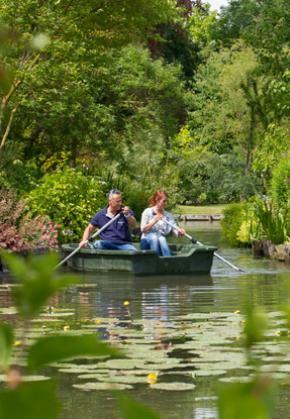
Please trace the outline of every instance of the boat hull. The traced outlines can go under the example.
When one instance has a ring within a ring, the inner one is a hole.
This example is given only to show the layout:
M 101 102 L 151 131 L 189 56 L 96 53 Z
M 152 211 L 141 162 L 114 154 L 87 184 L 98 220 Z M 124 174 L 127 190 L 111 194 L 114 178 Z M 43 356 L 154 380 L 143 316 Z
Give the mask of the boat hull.
M 168 257 L 159 257 L 152 251 L 145 250 L 129 251 L 99 250 L 87 248 L 81 249 L 71 258 L 67 262 L 67 266 L 74 270 L 82 272 L 127 272 L 136 275 L 158 275 L 203 274 L 209 274 L 211 269 L 214 253 L 216 248 L 212 246 L 184 245 L 177 246 L 173 245 L 172 248 L 173 255 Z M 67 256 L 75 249 L 77 245 L 73 244 L 62 245 L 63 257 Z

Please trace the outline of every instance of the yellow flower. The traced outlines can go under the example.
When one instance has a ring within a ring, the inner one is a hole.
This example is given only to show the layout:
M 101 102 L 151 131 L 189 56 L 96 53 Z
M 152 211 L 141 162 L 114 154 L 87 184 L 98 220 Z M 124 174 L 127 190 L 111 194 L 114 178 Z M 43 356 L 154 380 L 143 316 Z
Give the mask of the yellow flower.
M 64 331 L 66 331 L 70 329 L 70 326 L 69 325 L 65 325 L 63 328 Z
M 95 323 L 96 325 L 100 325 L 102 323 L 100 319 L 95 319 Z
M 23 342 L 21 340 L 17 340 L 14 342 L 14 346 L 17 347 L 19 347 L 23 345 Z
M 125 306 L 129 306 L 130 302 L 128 300 L 124 300 L 126 301 L 123 301 L 123 305 Z
M 152 372 L 148 374 L 147 377 L 147 382 L 151 385 L 153 385 L 157 383 L 157 375 L 158 377 L 157 373 Z
M 239 314 L 240 312 L 240 310 L 237 310 L 233 313 L 235 314 Z

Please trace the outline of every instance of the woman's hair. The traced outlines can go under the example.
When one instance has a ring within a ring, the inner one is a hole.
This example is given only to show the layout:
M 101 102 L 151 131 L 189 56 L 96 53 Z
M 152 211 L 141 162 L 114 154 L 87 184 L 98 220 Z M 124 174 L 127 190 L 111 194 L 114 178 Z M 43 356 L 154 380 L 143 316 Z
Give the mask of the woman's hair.
M 166 191 L 162 190 L 158 190 L 149 198 L 149 202 L 150 206 L 154 206 L 159 200 L 164 198 L 168 199 L 168 195 Z

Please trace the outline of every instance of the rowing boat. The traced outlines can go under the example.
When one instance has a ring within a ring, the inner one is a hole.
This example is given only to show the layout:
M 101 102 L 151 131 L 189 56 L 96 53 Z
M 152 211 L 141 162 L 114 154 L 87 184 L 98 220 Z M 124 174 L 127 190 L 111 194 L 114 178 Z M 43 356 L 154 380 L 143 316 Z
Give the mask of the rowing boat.
M 137 251 L 102 250 L 87 248 L 80 249 L 72 258 L 67 261 L 67 266 L 74 270 L 84 272 L 111 272 L 115 271 L 131 273 L 135 275 L 165 275 L 188 274 L 209 274 L 211 269 L 214 253 L 217 247 L 211 246 L 187 244 L 178 245 L 172 244 L 170 247 L 172 252 L 172 256 L 159 256 L 154 252 L 150 250 L 139 250 L 136 245 Z M 75 244 L 66 244 L 62 246 L 63 257 L 71 253 L 79 245 Z

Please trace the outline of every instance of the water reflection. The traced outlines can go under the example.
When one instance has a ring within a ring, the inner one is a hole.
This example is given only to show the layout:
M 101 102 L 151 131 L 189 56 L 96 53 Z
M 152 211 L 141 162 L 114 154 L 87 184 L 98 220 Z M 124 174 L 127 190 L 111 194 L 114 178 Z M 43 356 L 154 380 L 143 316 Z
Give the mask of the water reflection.
M 186 372 L 186 368 L 197 368 L 193 363 L 200 355 L 195 349 L 204 343 L 204 353 L 210 343 L 202 340 L 209 337 L 214 341 L 217 330 L 219 339 L 235 337 L 236 329 L 224 327 L 223 320 L 219 319 L 214 323 L 199 322 L 204 329 L 190 329 L 191 325 L 199 323 L 192 314 L 233 313 L 239 309 L 242 314 L 248 304 L 264 305 L 268 311 L 277 311 L 286 297 L 285 288 L 289 280 L 289 267 L 282 263 L 265 259 L 253 259 L 248 249 L 231 249 L 222 240 L 218 223 L 187 223 L 186 227 L 188 232 L 206 244 L 213 244 L 219 247 L 219 253 L 247 272 L 240 274 L 215 259 L 211 276 L 189 276 L 135 277 L 119 274 L 112 275 L 102 274 L 82 275 L 78 284 L 51 300 L 50 304 L 57 310 L 69 309 L 74 313 L 70 321 L 89 326 L 91 332 L 100 333 L 102 338 L 125 346 L 129 343 L 140 352 L 150 350 L 157 358 L 156 368 L 166 361 L 183 362 L 182 366 L 174 366 L 175 377 Z M 170 419 L 176 418 L 191 419 L 216 417 L 215 385 L 218 378 L 208 377 L 199 377 L 195 390 L 181 393 L 152 390 L 146 385 L 137 385 L 129 393 L 137 399 L 149 404 L 162 413 L 163 417 Z M 83 393 L 72 387 L 78 378 L 71 374 L 59 374 L 61 385 L 61 392 L 65 405 L 63 419 L 119 418 L 114 396 L 106 392 Z M 10 285 L 4 284 L 0 289 L 0 308 L 8 308 L 12 306 Z M 283 389 L 278 411 L 281 417 L 287 417 L 288 413 L 289 394 Z M 168 379 L 173 379 L 173 370 L 166 372 Z M 10 320 L 9 315 L 2 314 L 0 319 Z M 215 355 L 221 351 L 220 346 Z

